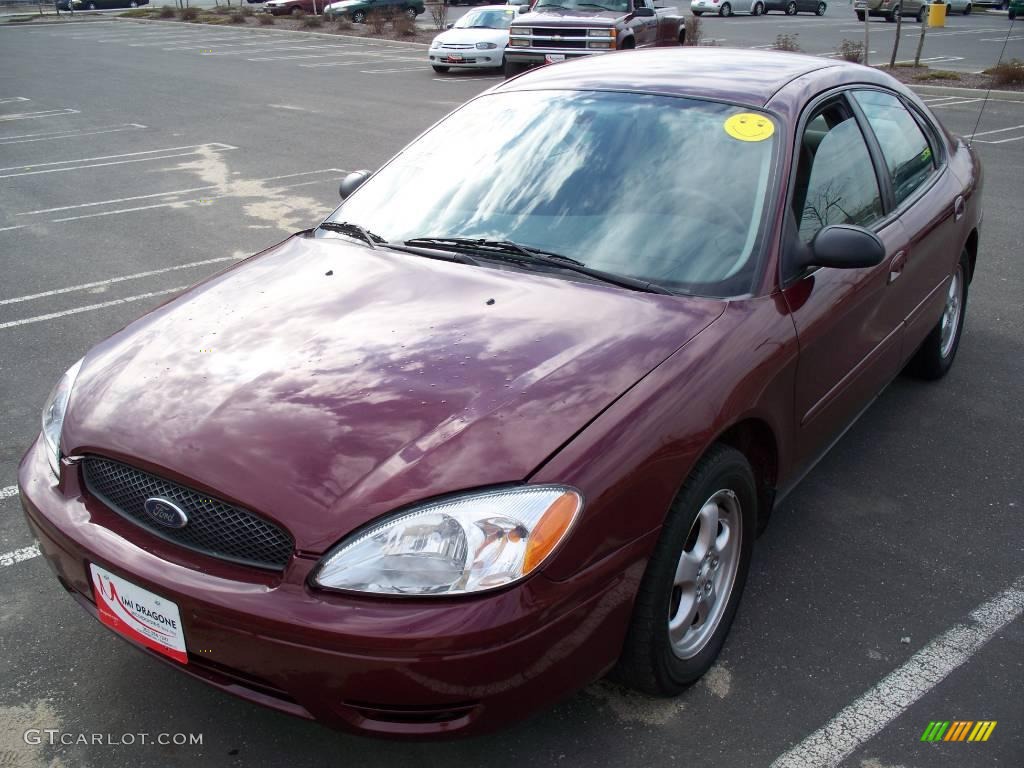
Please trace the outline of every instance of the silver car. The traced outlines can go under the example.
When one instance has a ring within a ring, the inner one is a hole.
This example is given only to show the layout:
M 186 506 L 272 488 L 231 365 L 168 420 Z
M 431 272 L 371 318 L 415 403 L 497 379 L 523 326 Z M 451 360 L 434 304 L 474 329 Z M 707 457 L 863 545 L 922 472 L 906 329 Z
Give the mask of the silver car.
M 727 17 L 736 14 L 747 14 L 758 16 L 765 12 L 765 0 L 692 0 L 690 8 L 694 16 L 701 16 L 706 13 Z

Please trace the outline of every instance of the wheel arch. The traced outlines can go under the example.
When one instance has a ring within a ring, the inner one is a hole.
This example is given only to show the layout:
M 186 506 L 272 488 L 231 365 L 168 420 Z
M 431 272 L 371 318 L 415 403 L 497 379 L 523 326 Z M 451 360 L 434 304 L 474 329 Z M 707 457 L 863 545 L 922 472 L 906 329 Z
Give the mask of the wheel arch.
M 964 247 L 968 253 L 969 259 L 969 264 L 968 285 L 972 282 L 975 271 L 978 250 L 979 238 L 978 230 L 976 228 L 971 230 Z
M 775 432 L 768 422 L 755 416 L 750 416 L 738 421 L 721 432 L 704 451 L 704 454 L 716 444 L 724 444 L 734 448 L 743 454 L 752 467 L 757 485 L 758 499 L 758 509 L 757 530 L 759 534 L 765 529 L 771 514 L 779 472 L 779 450 Z

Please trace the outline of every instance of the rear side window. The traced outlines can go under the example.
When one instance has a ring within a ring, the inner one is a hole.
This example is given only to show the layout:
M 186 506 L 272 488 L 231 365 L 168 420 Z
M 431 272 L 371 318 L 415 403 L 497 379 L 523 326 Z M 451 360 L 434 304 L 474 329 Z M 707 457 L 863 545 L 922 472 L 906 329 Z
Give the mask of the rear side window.
M 925 182 L 936 168 L 932 149 L 917 122 L 900 100 L 890 94 L 877 91 L 856 91 L 853 95 L 866 117 L 880 145 L 891 178 L 897 204 L 901 203 Z
M 802 138 L 793 201 L 793 213 L 799 224 L 799 237 L 808 244 L 821 228 L 834 224 L 849 224 L 868 226 L 882 217 L 882 205 L 878 183 L 869 152 L 856 120 L 842 104 L 833 104 L 823 110 L 809 121 Z

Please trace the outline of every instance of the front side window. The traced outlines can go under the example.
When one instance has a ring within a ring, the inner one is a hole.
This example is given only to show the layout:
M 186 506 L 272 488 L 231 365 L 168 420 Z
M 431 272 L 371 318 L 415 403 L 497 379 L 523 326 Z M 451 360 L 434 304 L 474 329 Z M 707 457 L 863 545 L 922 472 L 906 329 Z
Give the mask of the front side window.
M 829 225 L 842 224 L 869 226 L 882 217 L 882 204 L 878 183 L 867 146 L 855 118 L 842 103 L 836 103 L 822 110 L 808 122 L 802 137 L 792 206 L 794 215 L 799 225 L 799 234 L 802 241 L 809 244 L 819 230 Z
M 854 95 L 879 143 L 891 178 L 897 204 L 906 199 L 928 179 L 935 167 L 935 162 L 932 150 L 918 123 L 899 99 L 892 95 L 878 91 L 855 91 Z
M 750 291 L 757 266 L 761 231 L 779 131 L 772 117 L 736 106 L 699 100 L 641 94 L 544 90 L 490 94 L 468 103 L 420 138 L 358 189 L 330 218 L 335 221 L 355 223 L 391 242 L 423 237 L 452 237 L 506 240 L 577 259 L 589 267 L 655 283 L 679 292 L 711 296 L 739 295 Z

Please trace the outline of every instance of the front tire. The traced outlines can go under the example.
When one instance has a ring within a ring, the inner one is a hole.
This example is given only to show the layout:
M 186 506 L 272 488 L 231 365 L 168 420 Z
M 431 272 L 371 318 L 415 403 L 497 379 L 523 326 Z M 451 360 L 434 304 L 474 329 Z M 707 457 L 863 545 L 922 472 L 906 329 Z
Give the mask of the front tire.
M 355 23 L 362 23 L 366 20 L 366 15 L 365 11 L 358 10 L 352 13 L 351 19 Z
M 946 300 L 942 316 L 908 364 L 906 370 L 912 376 L 927 380 L 937 380 L 946 375 L 954 362 L 961 338 L 965 315 L 968 291 L 969 260 L 968 253 L 964 251 L 947 287 Z
M 787 5 L 785 9 L 785 14 L 788 16 L 793 16 L 797 15 L 797 7 L 796 3 L 791 0 Z
M 918 23 L 924 23 L 925 18 L 926 14 L 926 10 L 924 5 L 922 5 L 919 10 L 915 18 Z
M 857 20 L 863 22 L 865 19 L 865 12 L 861 11 L 857 11 L 856 14 Z
M 754 475 L 747 459 L 734 448 L 717 444 L 699 461 L 672 504 L 642 580 L 624 647 L 613 676 L 627 685 L 654 695 L 675 695 L 699 679 L 710 668 L 720 652 L 736 612 L 748 572 L 757 516 L 757 497 Z
M 409 19 L 413 21 L 417 18 L 417 13 L 415 9 L 410 7 L 405 10 L 405 16 Z
M 962 12 L 964 16 L 970 15 L 972 11 L 972 6 L 969 2 L 969 4 L 967 4 Z
M 505 79 L 509 79 L 518 75 L 527 70 L 527 65 L 505 59 L 503 66 L 503 72 Z
M 754 6 L 752 10 L 752 16 L 759 16 L 763 14 L 763 7 L 762 3 L 758 2 Z
M 901 12 L 901 6 L 896 5 L 885 18 L 886 22 L 891 23 L 895 22 L 896 18 Z
M 731 4 L 725 2 L 721 7 L 719 12 L 719 16 L 726 17 L 732 17 L 732 11 Z
M 818 17 L 824 16 L 827 10 L 827 5 L 823 2 L 819 2 L 816 8 L 815 13 Z

